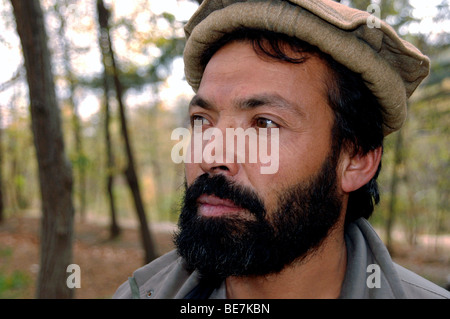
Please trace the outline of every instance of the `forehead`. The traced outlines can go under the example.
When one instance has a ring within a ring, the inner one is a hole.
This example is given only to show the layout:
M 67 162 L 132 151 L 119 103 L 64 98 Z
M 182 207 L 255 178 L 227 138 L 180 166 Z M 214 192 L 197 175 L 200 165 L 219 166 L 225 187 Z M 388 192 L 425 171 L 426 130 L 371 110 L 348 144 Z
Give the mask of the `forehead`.
M 330 71 L 325 62 L 317 56 L 306 53 L 296 53 L 286 46 L 286 53 L 296 58 L 305 58 L 302 63 L 292 63 L 278 60 L 256 51 L 250 41 L 235 41 L 225 45 L 214 54 L 206 66 L 197 96 L 211 100 L 231 99 L 235 101 L 244 99 L 248 96 L 255 95 L 276 96 L 281 97 L 295 105 L 304 107 L 324 104 L 328 106 L 328 87 L 327 82 L 330 77 Z

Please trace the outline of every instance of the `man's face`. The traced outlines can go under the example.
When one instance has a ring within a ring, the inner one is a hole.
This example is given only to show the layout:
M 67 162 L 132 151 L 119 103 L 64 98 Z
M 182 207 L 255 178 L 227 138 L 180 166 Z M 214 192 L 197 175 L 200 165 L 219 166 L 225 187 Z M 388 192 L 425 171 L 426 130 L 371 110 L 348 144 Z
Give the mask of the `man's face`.
M 210 128 L 220 129 L 225 137 L 226 128 L 268 128 L 277 128 L 279 136 L 279 163 L 277 172 L 273 174 L 260 174 L 263 163 L 233 162 L 194 163 L 186 164 L 186 184 L 187 188 L 183 210 L 180 217 L 180 231 L 177 235 L 176 242 L 179 252 L 191 267 L 199 269 L 205 276 L 215 274 L 219 276 L 261 274 L 279 271 L 283 267 L 319 244 L 339 218 L 342 204 L 336 176 L 339 154 L 331 153 L 333 114 L 327 103 L 325 79 L 329 73 L 324 63 L 312 55 L 302 64 L 285 63 L 262 57 L 255 52 L 250 42 L 232 42 L 219 50 L 211 59 L 206 68 L 197 95 L 192 102 L 189 110 L 191 121 L 201 121 L 203 130 Z

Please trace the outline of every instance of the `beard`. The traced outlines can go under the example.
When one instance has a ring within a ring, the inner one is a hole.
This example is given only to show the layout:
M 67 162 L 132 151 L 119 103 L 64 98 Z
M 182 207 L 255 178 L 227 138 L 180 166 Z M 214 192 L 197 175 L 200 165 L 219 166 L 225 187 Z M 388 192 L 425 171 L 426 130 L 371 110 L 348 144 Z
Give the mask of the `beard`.
M 186 188 L 182 209 L 178 223 L 179 229 L 174 238 L 178 253 L 184 260 L 189 271 L 197 270 L 202 279 L 219 282 L 230 276 L 259 276 L 277 273 L 290 264 L 301 261 L 315 252 L 339 218 L 343 201 L 337 191 L 336 182 L 336 156 L 330 155 L 324 162 L 319 172 L 308 181 L 291 186 L 277 194 L 278 202 L 277 208 L 272 212 L 267 212 L 262 199 L 251 189 L 234 183 L 221 174 L 212 176 L 205 174 L 198 177 L 190 187 Z M 222 199 L 231 200 L 236 206 L 240 206 L 247 213 L 218 217 L 206 217 L 199 215 L 197 199 L 203 194 L 216 196 Z

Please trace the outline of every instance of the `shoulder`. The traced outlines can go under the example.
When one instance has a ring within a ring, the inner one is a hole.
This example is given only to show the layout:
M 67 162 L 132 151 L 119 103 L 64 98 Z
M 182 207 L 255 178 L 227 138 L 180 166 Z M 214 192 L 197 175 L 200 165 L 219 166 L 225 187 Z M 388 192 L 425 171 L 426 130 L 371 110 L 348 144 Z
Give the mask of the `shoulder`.
M 433 283 L 411 271 L 399 265 L 394 263 L 394 265 L 400 278 L 402 285 L 407 296 L 407 298 L 420 299 L 450 299 L 450 292 L 439 286 Z
M 177 254 L 176 250 L 174 250 L 158 258 L 146 265 L 136 270 L 133 275 L 129 280 L 120 286 L 112 298 L 181 298 L 186 294 L 198 283 L 198 279 L 195 273 L 190 272 L 185 268 L 183 259 Z
M 133 275 L 139 286 L 150 278 L 158 274 L 158 273 L 165 272 L 169 271 L 181 263 L 181 257 L 179 257 L 176 251 L 173 250 L 156 259 L 144 266 L 136 270 Z
M 351 297 L 358 297 L 364 295 L 370 298 L 398 298 L 402 299 L 406 298 L 419 299 L 437 299 L 442 298 L 450 299 L 450 292 L 403 267 L 393 262 L 391 257 L 387 249 L 376 232 L 367 220 L 360 218 L 348 226 L 346 230 L 346 240 L 348 259 L 354 263 L 348 261 L 348 268 L 349 278 L 356 278 L 354 282 L 359 282 L 363 283 L 367 277 L 366 268 L 368 264 L 376 264 L 380 266 L 382 275 L 381 279 L 386 283 L 382 285 L 383 289 L 368 289 L 361 291 L 365 285 L 346 285 L 354 290 L 348 289 L 345 293 Z

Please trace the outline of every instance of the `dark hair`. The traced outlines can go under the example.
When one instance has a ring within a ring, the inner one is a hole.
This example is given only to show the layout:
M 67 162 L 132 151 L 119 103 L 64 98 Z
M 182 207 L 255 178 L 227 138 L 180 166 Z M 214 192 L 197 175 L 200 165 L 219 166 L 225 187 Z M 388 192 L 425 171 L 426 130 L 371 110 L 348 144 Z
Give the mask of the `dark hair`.
M 334 112 L 334 124 L 332 129 L 333 151 L 338 152 L 344 147 L 354 155 L 359 154 L 364 155 L 371 151 L 383 146 L 384 137 L 382 128 L 383 122 L 382 108 L 376 98 L 364 83 L 362 77 L 336 61 L 329 55 L 324 53 L 314 46 L 297 38 L 275 32 L 264 30 L 242 28 L 225 35 L 204 52 L 201 59 L 202 66 L 206 66 L 212 56 L 222 47 L 226 44 L 233 41 L 250 41 L 259 55 L 291 63 L 303 63 L 309 56 L 301 54 L 290 57 L 287 52 L 306 53 L 319 57 L 328 65 L 332 75 L 326 82 L 329 105 Z M 375 175 L 368 183 L 357 190 L 350 193 L 346 216 L 346 224 L 360 217 L 369 218 L 380 199 L 378 185 L 376 180 L 381 168 L 381 161 Z

